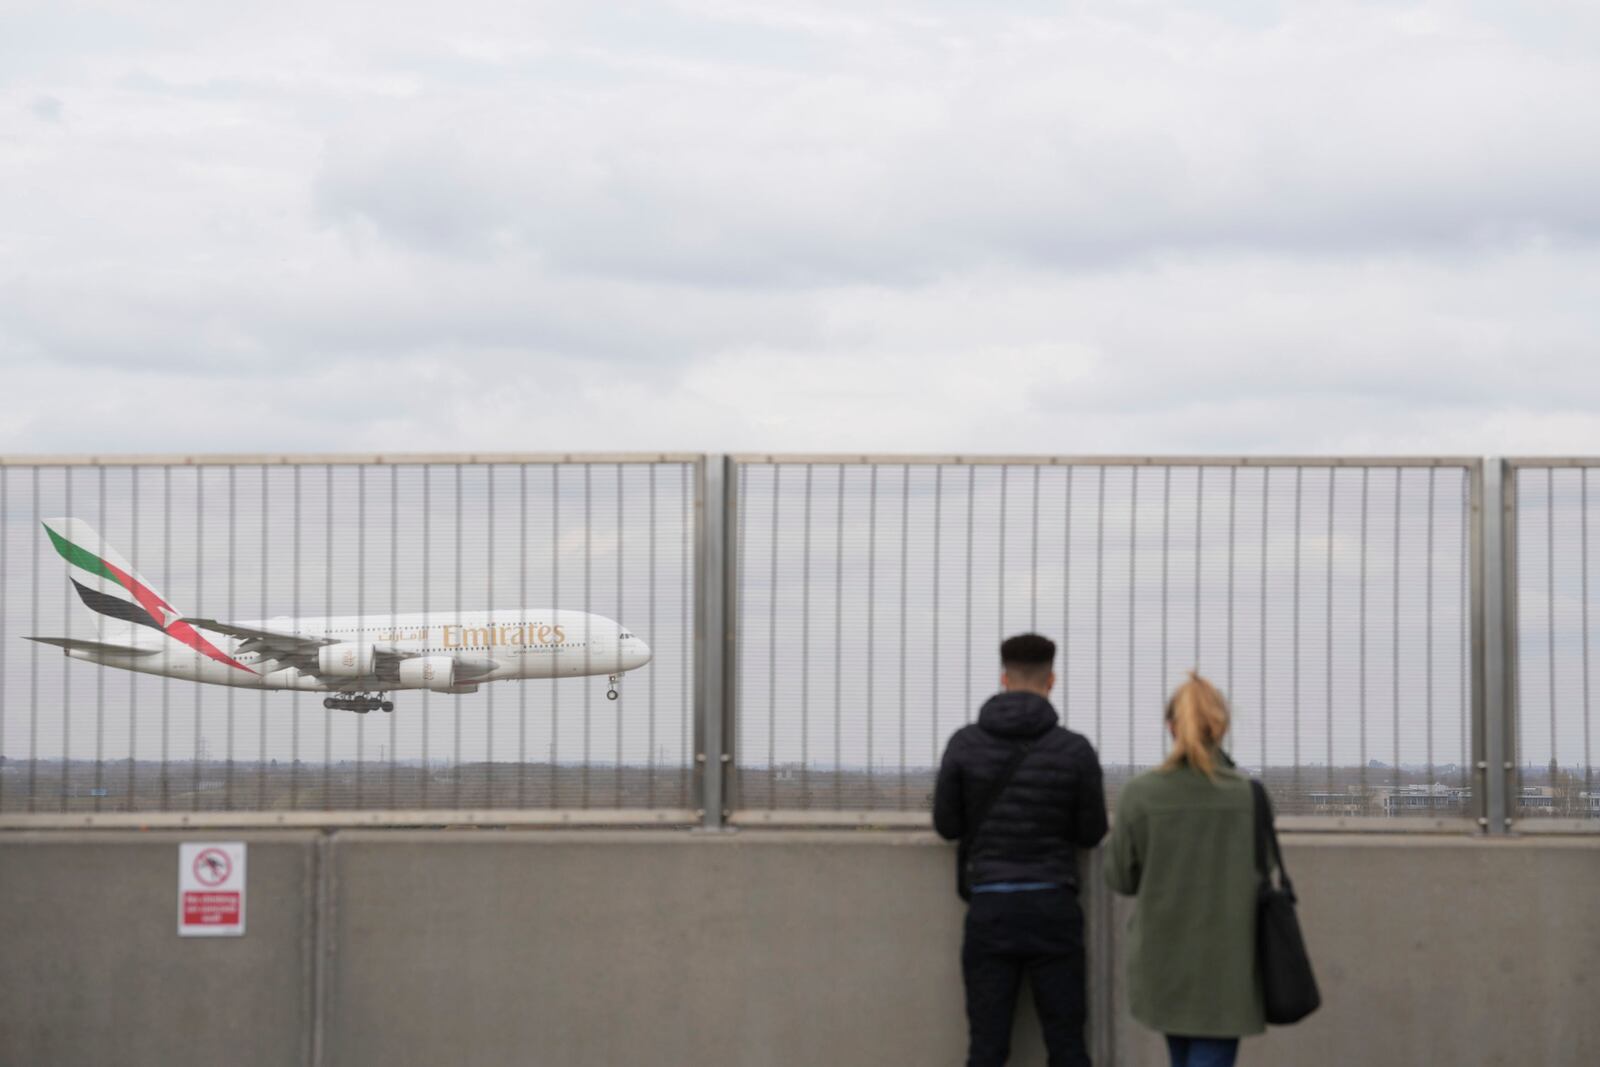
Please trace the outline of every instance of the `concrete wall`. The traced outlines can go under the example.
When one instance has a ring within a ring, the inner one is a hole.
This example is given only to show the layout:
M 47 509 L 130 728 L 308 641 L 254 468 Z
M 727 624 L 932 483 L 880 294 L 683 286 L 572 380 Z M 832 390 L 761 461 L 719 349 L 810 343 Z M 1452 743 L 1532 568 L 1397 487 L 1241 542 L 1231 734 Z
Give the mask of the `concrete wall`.
M 958 959 L 961 909 L 952 892 L 951 851 L 928 835 L 875 833 L 501 832 L 344 831 L 334 835 L 204 834 L 250 841 L 250 931 L 242 941 L 179 941 L 174 928 L 177 835 L 10 834 L 0 843 L 0 1064 L 320 1063 L 342 1067 L 417 1064 L 960 1064 L 964 1039 Z M 1310 1021 L 1247 1043 L 1244 1064 L 1577 1063 L 1600 1057 L 1600 1014 L 1591 1010 L 1593 962 L 1600 954 L 1592 891 L 1600 882 L 1600 840 L 1331 836 L 1290 838 L 1288 855 L 1326 1004 Z M 1112 943 L 1128 908 L 1090 891 L 1096 1017 L 1113 1021 L 1092 1036 L 1099 1063 L 1164 1064 L 1160 1043 L 1120 1011 Z M 1044 1063 L 1031 1017 L 1020 1021 L 1017 1064 Z
M 227 1064 L 243 1067 L 306 1064 L 311 1050 L 316 834 L 205 834 L 211 840 L 248 840 L 246 936 L 240 938 L 181 938 L 177 936 L 178 834 L 14 833 L 0 835 L 0 1063 L 9 1067 L 124 1065 Z

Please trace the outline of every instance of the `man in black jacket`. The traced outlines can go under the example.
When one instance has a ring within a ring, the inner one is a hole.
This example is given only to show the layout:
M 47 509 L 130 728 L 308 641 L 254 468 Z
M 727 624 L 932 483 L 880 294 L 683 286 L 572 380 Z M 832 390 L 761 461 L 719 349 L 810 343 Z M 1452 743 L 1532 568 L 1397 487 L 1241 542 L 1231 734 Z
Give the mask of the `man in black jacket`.
M 1008 1057 L 1016 996 L 1024 973 L 1029 975 L 1052 1067 L 1074 1067 L 1090 1064 L 1083 1038 L 1086 1004 L 1083 916 L 1077 900 L 1077 850 L 1098 845 L 1107 829 L 1101 769 L 1095 750 L 1085 737 L 1064 728 L 1048 698 L 1054 684 L 1055 643 L 1034 633 L 1008 638 L 1001 646 L 1003 692 L 986 701 L 976 721 L 953 734 L 940 765 L 934 801 L 934 824 L 940 836 L 965 842 L 966 879 L 971 891 L 961 958 L 970 1032 L 968 1067 L 1003 1065 Z

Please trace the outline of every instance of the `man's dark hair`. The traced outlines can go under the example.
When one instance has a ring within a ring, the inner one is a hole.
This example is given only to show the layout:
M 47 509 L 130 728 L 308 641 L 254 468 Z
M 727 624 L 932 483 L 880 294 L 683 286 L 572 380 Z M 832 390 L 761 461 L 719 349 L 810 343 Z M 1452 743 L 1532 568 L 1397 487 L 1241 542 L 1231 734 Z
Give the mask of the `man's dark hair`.
M 1026 633 L 1008 638 L 1001 643 L 1000 650 L 1002 664 L 1007 673 L 1015 680 L 1026 682 L 1042 682 L 1051 671 L 1056 653 L 1056 644 L 1040 634 Z

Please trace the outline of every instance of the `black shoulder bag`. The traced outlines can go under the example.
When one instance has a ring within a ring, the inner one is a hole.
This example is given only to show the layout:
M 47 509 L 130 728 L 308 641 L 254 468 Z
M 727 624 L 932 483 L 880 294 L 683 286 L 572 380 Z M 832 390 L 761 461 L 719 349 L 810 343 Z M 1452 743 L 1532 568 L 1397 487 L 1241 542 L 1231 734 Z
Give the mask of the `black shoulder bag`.
M 1295 909 L 1296 898 L 1281 857 L 1270 800 L 1262 782 L 1251 780 L 1255 821 L 1255 857 L 1260 880 L 1258 892 L 1257 954 L 1263 981 L 1265 1020 L 1272 1025 L 1286 1025 L 1300 1021 L 1320 1007 L 1320 998 Z M 1275 864 L 1279 877 L 1277 885 L 1273 883 L 1272 868 Z
M 980 803 L 974 817 L 970 821 L 958 844 L 957 883 L 958 894 L 963 901 L 971 901 L 971 874 L 972 860 L 970 854 L 978 833 L 989 814 L 995 802 L 1004 791 L 1033 745 L 1033 739 L 1021 743 Z

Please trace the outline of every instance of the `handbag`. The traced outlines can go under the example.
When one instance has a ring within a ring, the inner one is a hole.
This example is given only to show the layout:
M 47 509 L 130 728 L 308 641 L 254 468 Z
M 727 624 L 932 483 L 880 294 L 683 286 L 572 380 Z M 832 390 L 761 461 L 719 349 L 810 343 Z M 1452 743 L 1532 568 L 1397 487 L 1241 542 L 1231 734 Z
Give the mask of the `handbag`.
M 1262 782 L 1251 780 L 1255 821 L 1255 855 L 1259 878 L 1257 910 L 1257 956 L 1262 979 L 1266 1022 L 1277 1026 L 1296 1023 L 1320 1007 L 1320 997 L 1295 909 L 1296 897 L 1281 856 L 1270 800 Z M 1273 884 L 1272 867 L 1278 870 L 1278 883 Z
M 978 833 L 997 799 L 1002 794 L 1034 743 L 1034 738 L 1021 743 L 979 804 L 977 811 L 959 841 L 957 853 L 957 893 L 963 901 L 970 901 L 972 864 L 970 854 Z

